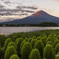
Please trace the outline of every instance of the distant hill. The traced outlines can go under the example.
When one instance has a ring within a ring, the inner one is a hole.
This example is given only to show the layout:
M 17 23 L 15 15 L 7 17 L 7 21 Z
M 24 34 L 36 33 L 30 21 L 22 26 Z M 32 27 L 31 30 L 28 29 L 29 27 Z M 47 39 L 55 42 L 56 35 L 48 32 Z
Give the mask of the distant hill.
M 41 10 L 39 11 L 34 14 L 32 14 L 32 15 L 22 19 L 18 19 L 11 21 L 7 22 L 3 22 L 1 23 L 0 24 L 39 24 L 43 22 L 48 22 L 59 23 L 59 18 L 54 16 L 50 15 L 44 11 Z

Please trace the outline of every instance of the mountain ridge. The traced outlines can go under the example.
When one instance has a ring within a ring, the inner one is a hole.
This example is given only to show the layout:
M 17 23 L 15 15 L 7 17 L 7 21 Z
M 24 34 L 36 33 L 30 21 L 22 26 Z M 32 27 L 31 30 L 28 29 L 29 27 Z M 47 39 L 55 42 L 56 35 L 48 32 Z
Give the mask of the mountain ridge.
M 41 10 L 39 11 L 34 14 L 32 14 L 32 15 L 22 19 L 17 19 L 13 21 L 5 22 L 0 23 L 1 24 L 38 24 L 44 22 L 48 22 L 59 23 L 59 18 L 51 15 L 47 13 L 44 11 Z

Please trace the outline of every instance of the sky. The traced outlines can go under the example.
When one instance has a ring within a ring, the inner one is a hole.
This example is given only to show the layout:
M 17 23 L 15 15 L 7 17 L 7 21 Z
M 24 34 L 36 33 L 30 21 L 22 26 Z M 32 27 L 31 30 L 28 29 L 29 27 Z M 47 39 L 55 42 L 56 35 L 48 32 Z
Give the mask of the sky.
M 22 18 L 29 16 L 33 14 L 38 11 L 42 10 L 54 16 L 59 17 L 59 0 L 0 0 L 0 22 L 7 21 L 9 21 Z

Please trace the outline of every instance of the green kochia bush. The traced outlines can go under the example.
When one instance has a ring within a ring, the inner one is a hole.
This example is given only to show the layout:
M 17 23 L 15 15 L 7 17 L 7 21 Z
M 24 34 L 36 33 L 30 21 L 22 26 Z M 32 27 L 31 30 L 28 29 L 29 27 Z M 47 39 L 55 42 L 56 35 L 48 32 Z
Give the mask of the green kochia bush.
M 58 43 L 55 48 L 55 53 L 57 54 L 59 51 L 59 43 Z
M 28 38 L 25 38 L 26 43 L 28 40 Z
M 21 55 L 22 59 L 29 59 L 29 55 L 32 49 L 32 47 L 30 43 L 29 42 L 25 42 L 21 50 Z
M 0 59 L 1 57 L 1 44 L 0 46 Z
M 49 44 L 53 46 L 53 45 L 52 41 L 48 41 L 46 45 Z
M 59 42 L 59 40 L 57 38 L 54 42 L 54 48 Z
M 46 45 L 47 39 L 46 35 L 45 37 L 42 37 L 41 40 L 43 43 L 45 47 Z
M 37 48 L 39 50 L 41 57 L 43 57 L 43 53 L 44 45 L 42 41 L 40 40 L 39 40 L 35 43 L 34 48 Z
M 14 54 L 8 59 L 21 59 L 17 56 L 19 55 Z
M 55 59 L 59 59 L 59 51 L 55 57 Z
M 38 39 L 32 39 L 31 42 L 32 47 L 34 48 L 34 45 L 37 40 Z
M 25 40 L 23 41 L 22 42 L 19 49 L 20 49 L 21 51 L 22 47 L 26 41 Z
M 29 42 L 31 43 L 32 38 L 29 38 L 28 41 Z
M 4 46 L 5 50 L 6 50 L 9 43 L 10 42 L 12 42 L 12 40 L 13 39 L 10 38 L 6 39 Z
M 9 59 L 13 54 L 17 54 L 16 49 L 15 50 L 14 46 L 11 46 L 7 48 L 4 55 L 4 59 Z
M 0 35 L 0 41 L 1 47 L 3 47 L 6 40 L 6 36 L 4 35 Z
M 18 52 L 19 50 L 20 44 L 22 43 L 23 39 L 24 38 L 17 38 L 15 42 L 17 47 Z
M 53 45 L 48 45 L 50 44 L 46 45 L 45 49 L 44 47 L 43 57 L 47 59 L 55 59 L 55 55 L 54 50 L 52 46 Z
M 8 46 L 6 47 L 14 46 L 16 50 L 16 44 L 13 42 L 9 42 Z
M 30 54 L 29 59 L 41 59 L 41 57 L 38 49 L 33 49 Z

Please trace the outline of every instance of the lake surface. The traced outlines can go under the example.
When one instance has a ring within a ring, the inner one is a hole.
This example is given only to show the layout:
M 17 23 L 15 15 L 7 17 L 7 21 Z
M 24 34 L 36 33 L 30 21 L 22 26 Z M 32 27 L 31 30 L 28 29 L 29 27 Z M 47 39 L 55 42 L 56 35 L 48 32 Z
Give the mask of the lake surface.
M 0 27 L 0 34 L 5 34 L 6 35 L 19 32 L 26 32 L 37 31 L 41 30 L 54 29 L 59 29 L 59 27 Z

